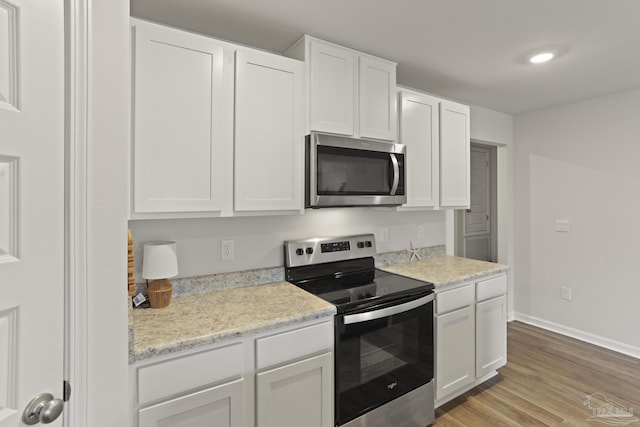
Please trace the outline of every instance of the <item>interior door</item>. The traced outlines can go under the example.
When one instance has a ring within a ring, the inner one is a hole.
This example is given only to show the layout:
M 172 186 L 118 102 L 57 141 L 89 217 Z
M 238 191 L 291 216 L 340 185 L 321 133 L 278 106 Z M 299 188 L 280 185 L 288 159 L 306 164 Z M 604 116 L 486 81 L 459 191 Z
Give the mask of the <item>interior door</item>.
M 471 173 L 470 194 L 470 208 L 465 211 L 464 218 L 464 256 L 468 258 L 491 261 L 491 239 L 490 216 L 491 211 L 490 190 L 490 154 L 487 148 L 472 146 L 470 154 L 470 169 Z
M 62 1 L 0 0 L 0 427 L 22 427 L 22 412 L 37 394 L 50 393 L 56 398 L 62 398 L 63 369 L 64 285 L 64 131 L 64 9 Z M 49 425 L 62 426 L 62 416 Z M 52 402 L 57 409 L 62 402 Z

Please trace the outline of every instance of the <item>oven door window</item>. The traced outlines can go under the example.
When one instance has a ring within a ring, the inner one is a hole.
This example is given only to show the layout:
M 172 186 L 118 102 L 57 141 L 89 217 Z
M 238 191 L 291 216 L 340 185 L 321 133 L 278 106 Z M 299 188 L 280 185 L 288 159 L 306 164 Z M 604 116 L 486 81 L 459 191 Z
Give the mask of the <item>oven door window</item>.
M 433 379 L 433 302 L 400 314 L 359 323 L 345 325 L 340 315 L 337 320 L 336 351 L 336 411 L 338 424 L 343 424 L 366 412 L 427 383 Z
M 350 149 L 326 146 L 317 146 L 317 195 L 390 195 L 393 183 L 393 169 L 390 154 L 386 153 L 363 150 Z

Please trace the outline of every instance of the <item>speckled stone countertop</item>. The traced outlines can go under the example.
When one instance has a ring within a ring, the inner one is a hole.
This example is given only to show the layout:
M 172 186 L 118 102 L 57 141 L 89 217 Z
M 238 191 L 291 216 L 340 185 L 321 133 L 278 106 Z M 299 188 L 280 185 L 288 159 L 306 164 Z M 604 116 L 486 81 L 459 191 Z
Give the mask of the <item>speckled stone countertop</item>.
M 277 282 L 272 284 L 235 288 L 173 298 L 169 306 L 161 309 L 133 309 L 134 338 L 134 347 L 130 355 L 130 363 L 150 358 L 261 332 L 308 320 L 333 316 L 337 312 L 334 306 L 287 282 Z
M 434 284 L 436 292 L 452 289 L 464 283 L 508 271 L 508 267 L 504 265 L 500 264 L 464 258 L 449 256 L 439 256 L 416 261 L 380 266 L 379 268 L 386 271 L 421 280 L 425 280 Z

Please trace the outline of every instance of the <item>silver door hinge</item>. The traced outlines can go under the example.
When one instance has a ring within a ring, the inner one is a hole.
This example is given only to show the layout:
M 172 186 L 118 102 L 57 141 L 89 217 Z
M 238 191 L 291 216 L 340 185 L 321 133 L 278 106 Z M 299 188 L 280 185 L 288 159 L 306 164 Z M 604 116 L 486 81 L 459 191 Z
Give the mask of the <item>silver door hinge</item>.
M 63 401 L 66 402 L 70 400 L 72 389 L 70 383 L 66 380 L 64 380 L 63 383 Z

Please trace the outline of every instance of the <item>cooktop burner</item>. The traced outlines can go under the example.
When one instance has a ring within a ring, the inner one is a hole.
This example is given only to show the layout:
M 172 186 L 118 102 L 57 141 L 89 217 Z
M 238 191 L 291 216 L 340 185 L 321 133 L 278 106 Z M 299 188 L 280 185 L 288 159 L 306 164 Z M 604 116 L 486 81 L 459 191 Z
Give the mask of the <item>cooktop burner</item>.
M 433 284 L 380 270 L 375 268 L 373 256 L 376 252 L 374 235 L 369 234 L 334 238 L 308 239 L 285 242 L 286 280 L 315 295 L 337 306 L 339 313 L 356 310 L 389 301 L 433 292 Z

